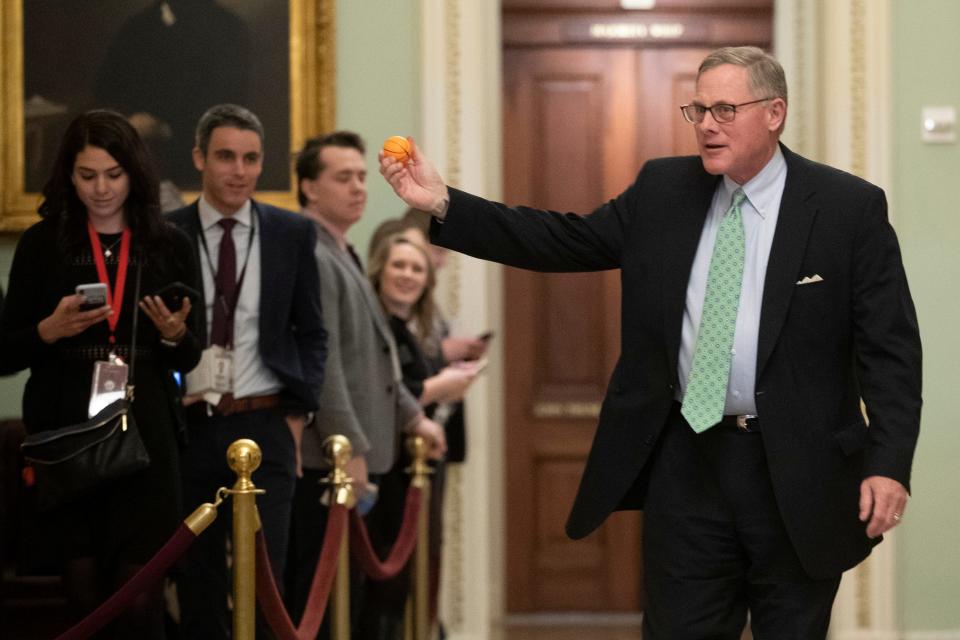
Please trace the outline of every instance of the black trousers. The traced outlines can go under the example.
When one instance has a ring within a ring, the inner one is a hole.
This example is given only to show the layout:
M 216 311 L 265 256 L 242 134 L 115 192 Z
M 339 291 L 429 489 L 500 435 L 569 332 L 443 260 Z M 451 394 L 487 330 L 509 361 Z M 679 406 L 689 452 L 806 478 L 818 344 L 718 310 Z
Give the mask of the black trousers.
M 213 501 L 215 492 L 221 486 L 232 487 L 237 477 L 227 464 L 226 451 L 231 443 L 240 438 L 251 438 L 261 447 L 263 461 L 252 477 L 254 484 L 267 493 L 257 496 L 257 504 L 272 566 L 277 583 L 282 588 L 286 561 L 291 509 L 295 483 L 295 444 L 285 419 L 279 409 L 260 410 L 225 417 L 205 415 L 202 405 L 194 405 L 188 413 L 189 443 L 181 459 L 185 510 L 189 513 L 202 503 Z M 232 526 L 232 506 L 228 499 L 220 508 L 217 519 L 194 543 L 187 555 L 183 575 L 176 581 L 181 614 L 181 638 L 207 640 L 231 637 L 231 619 L 227 606 L 231 585 L 226 562 L 226 541 Z
M 841 579 L 813 580 L 804 572 L 781 519 L 771 482 L 761 433 L 740 432 L 734 427 L 716 426 L 699 435 L 690 428 L 675 405 L 653 457 L 644 512 L 643 541 L 644 577 L 647 599 L 642 636 L 647 640 L 739 640 L 749 611 L 754 640 L 813 640 L 826 637 L 832 604 Z

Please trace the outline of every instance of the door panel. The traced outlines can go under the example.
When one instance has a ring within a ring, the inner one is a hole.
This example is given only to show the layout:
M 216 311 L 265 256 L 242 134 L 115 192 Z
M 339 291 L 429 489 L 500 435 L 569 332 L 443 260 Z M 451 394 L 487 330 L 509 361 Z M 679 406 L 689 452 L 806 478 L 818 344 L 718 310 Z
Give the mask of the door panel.
M 649 90 L 640 92 L 639 114 L 643 121 L 654 125 L 644 127 L 644 134 L 639 137 L 640 155 L 644 159 L 673 155 L 692 155 L 697 153 L 697 149 L 694 128 L 682 118 L 679 106 L 690 102 L 694 96 L 696 72 L 700 62 L 709 51 L 704 49 L 667 49 L 642 51 L 639 55 L 640 76 Z
M 508 607 L 510 611 L 577 610 L 636 610 L 639 605 L 639 521 L 636 513 L 620 519 L 583 541 L 573 542 L 564 536 L 564 524 L 578 484 L 595 425 L 596 414 L 618 349 L 619 284 L 616 272 L 593 274 L 537 274 L 511 269 L 506 281 L 508 308 L 506 346 L 510 361 L 507 374 L 508 472 L 511 497 L 508 502 Z M 635 150 L 622 142 L 625 129 L 632 138 L 638 106 L 633 87 L 637 61 L 630 50 L 596 50 L 587 52 L 535 51 L 507 52 L 505 118 L 507 202 L 585 213 L 629 184 L 636 166 Z M 621 572 L 609 558 L 627 559 L 632 569 Z

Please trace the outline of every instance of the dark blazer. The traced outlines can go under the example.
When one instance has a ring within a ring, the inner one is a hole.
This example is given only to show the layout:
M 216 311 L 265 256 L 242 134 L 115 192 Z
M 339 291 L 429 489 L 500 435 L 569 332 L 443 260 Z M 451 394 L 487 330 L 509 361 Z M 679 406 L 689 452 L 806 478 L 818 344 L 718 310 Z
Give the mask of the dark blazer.
M 254 201 L 253 210 L 257 217 L 261 256 L 261 286 L 259 340 L 259 353 L 265 364 L 284 383 L 283 404 L 286 413 L 305 413 L 316 409 L 322 384 L 326 347 L 326 335 L 322 322 L 319 279 L 313 252 L 316 237 L 313 224 L 289 211 Z M 168 215 L 169 220 L 184 230 L 190 238 L 196 252 L 198 261 L 204 259 L 200 252 L 199 235 L 201 231 L 197 201 Z M 207 344 L 206 323 L 201 322 L 201 342 Z M 205 297 L 202 277 L 194 286 Z M 197 306 L 203 314 L 205 302 Z
M 805 159 L 782 147 L 789 170 L 766 274 L 759 331 L 755 394 L 774 491 L 787 529 L 805 570 L 814 578 L 832 577 L 862 560 L 878 540 L 869 540 L 858 517 L 859 485 L 865 476 L 880 475 L 896 479 L 908 488 L 921 410 L 921 352 L 918 328 L 895 234 L 888 222 L 883 190 L 851 175 Z M 613 510 L 642 508 L 645 489 L 643 473 L 674 401 L 685 291 L 704 221 L 720 176 L 707 175 L 698 156 L 650 160 L 627 190 L 588 216 L 506 207 L 451 189 L 450 207 L 444 223 L 434 221 L 430 237 L 439 244 L 478 257 L 537 271 L 586 271 L 621 268 L 622 298 L 621 354 L 608 387 L 593 444 L 567 526 L 567 534 L 576 539 L 591 533 Z M 868 429 L 859 410 L 862 396 L 871 422 Z M 818 274 L 823 281 L 799 286 L 800 279 Z

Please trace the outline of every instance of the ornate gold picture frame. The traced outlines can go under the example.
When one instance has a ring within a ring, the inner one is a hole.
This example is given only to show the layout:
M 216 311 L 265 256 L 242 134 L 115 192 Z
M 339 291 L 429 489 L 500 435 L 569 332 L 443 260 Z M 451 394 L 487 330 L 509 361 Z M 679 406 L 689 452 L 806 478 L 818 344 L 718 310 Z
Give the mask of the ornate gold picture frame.
M 285 15 L 289 24 L 253 24 L 249 35 L 256 39 L 266 27 L 288 36 L 288 95 L 277 97 L 276 103 L 287 106 L 288 113 L 259 113 L 267 128 L 266 151 L 274 153 L 272 163 L 287 163 L 269 189 L 257 191 L 258 199 L 287 208 L 297 209 L 295 173 L 292 169 L 293 157 L 307 137 L 331 129 L 335 121 L 335 55 L 334 0 L 287 0 L 285 12 L 277 12 L 277 0 L 216 0 L 218 10 L 256 16 Z M 73 64 L 82 72 L 84 47 L 69 49 L 63 45 L 82 36 L 82 27 L 63 19 L 64 41 L 56 41 L 56 20 L 41 21 L 30 13 L 40 7 L 49 10 L 48 3 L 12 0 L 3 2 L 0 14 L 0 139 L 2 145 L 0 172 L 0 232 L 19 232 L 38 220 L 36 211 L 41 199 L 34 166 L 33 177 L 28 181 L 28 163 L 36 159 L 26 151 L 29 136 L 31 150 L 37 149 L 37 121 L 50 114 L 67 120 L 67 106 L 25 94 L 25 87 L 45 72 L 43 65 L 34 64 L 25 71 L 25 26 L 42 22 L 47 30 L 42 36 L 42 42 L 50 41 L 49 50 L 57 52 L 55 71 L 60 74 L 69 73 Z M 125 18 L 132 18 L 136 11 L 144 12 L 152 5 L 167 4 L 154 0 L 127 1 L 99 0 L 82 4 L 90 13 L 100 11 L 104 19 L 96 22 L 97 26 L 119 32 Z M 287 141 L 271 138 L 266 116 L 286 119 L 281 130 L 289 136 Z M 232 52 L 213 51 L 220 63 L 230 63 Z M 44 164 L 48 164 L 50 147 L 57 141 L 44 140 Z M 260 73 L 270 73 L 261 60 L 254 59 Z M 93 41 L 91 49 L 99 47 L 101 59 L 106 45 Z M 197 195 L 188 190 L 183 194 L 189 202 Z M 282 81 L 272 78 L 272 82 L 282 87 Z M 50 127 L 39 132 L 49 136 Z M 170 15 L 166 13 L 162 17 L 168 24 Z M 37 41 L 37 34 L 30 34 L 33 43 Z M 263 95 L 254 96 L 263 103 Z

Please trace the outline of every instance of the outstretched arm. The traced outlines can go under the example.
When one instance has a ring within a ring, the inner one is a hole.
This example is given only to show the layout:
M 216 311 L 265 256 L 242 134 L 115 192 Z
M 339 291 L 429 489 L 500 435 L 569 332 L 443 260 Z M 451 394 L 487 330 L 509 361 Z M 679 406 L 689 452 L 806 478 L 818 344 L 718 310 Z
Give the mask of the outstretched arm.
M 625 191 L 587 215 L 541 210 L 529 207 L 511 207 L 447 187 L 434 166 L 415 144 L 411 142 L 410 159 L 404 164 L 383 153 L 379 155 L 381 173 L 401 199 L 409 206 L 429 212 L 444 224 L 432 226 L 430 242 L 479 258 L 535 271 L 556 272 L 592 271 L 619 268 L 629 221 L 640 211 L 643 174 Z

